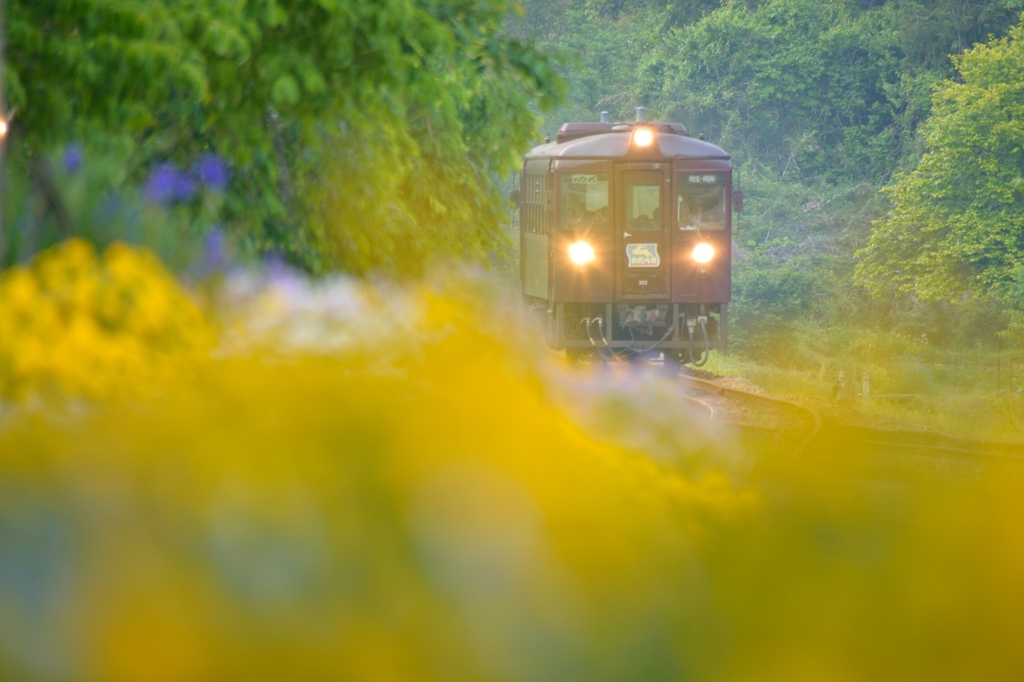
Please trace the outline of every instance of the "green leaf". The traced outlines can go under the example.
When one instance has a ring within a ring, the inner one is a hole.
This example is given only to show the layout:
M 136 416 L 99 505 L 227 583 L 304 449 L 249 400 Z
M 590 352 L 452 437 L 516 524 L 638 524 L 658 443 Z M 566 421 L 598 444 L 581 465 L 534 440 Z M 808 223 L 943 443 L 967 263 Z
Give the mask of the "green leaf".
M 300 93 L 299 86 L 295 78 L 289 75 L 279 77 L 274 83 L 271 92 L 271 98 L 274 103 L 280 106 L 291 106 L 297 104 L 300 98 Z

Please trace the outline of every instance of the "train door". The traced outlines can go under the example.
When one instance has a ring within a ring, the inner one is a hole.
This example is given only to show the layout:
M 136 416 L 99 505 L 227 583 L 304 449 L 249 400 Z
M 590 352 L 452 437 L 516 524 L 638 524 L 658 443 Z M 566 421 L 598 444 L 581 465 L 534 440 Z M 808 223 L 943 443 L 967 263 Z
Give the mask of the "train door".
M 617 243 L 616 294 L 620 298 L 667 299 L 670 288 L 669 278 L 671 258 L 667 226 L 670 221 L 666 208 L 669 186 L 666 182 L 667 175 L 660 169 L 647 170 L 619 170 L 616 175 L 617 209 L 617 221 L 615 238 Z
M 521 279 L 524 295 L 539 299 L 547 299 L 549 290 L 549 256 L 548 215 L 551 209 L 553 197 L 549 187 L 548 171 L 549 159 L 528 159 L 525 164 L 521 187 L 520 205 L 521 257 Z

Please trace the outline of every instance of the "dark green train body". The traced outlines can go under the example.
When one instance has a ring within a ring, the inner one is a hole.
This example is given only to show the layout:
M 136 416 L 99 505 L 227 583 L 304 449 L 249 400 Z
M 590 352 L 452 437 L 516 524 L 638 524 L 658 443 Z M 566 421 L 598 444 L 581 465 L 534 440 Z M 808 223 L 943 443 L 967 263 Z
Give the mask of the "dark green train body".
M 733 170 L 729 155 L 716 146 L 690 136 L 681 124 L 645 123 L 640 109 L 637 123 L 565 123 L 555 141 L 536 147 L 526 155 L 519 190 L 512 193 L 520 208 L 522 296 L 531 309 L 545 315 L 549 345 L 572 356 L 593 352 L 637 354 L 647 351 L 664 352 L 666 359 L 703 362 L 709 349 L 726 347 L 731 282 L 732 211 L 741 209 L 742 195 L 733 192 Z

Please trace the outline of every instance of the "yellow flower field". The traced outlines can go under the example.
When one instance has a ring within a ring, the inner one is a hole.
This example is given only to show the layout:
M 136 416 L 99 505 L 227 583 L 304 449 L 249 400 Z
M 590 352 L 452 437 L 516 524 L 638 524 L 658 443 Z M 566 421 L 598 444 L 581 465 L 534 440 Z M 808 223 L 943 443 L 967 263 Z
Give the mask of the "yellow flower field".
M 5 407 L 0 422 L 0 678 L 21 680 L 882 680 L 1011 679 L 1024 668 L 1024 542 L 1020 468 L 1014 463 L 869 459 L 856 451 L 808 452 L 801 461 L 747 445 L 681 407 L 667 378 L 568 373 L 548 361 L 512 310 L 492 311 L 462 285 L 387 290 L 344 280 L 311 283 L 298 276 L 229 276 L 209 318 L 152 258 L 120 245 L 98 257 L 84 244 L 73 242 L 4 277 L 0 292 Z

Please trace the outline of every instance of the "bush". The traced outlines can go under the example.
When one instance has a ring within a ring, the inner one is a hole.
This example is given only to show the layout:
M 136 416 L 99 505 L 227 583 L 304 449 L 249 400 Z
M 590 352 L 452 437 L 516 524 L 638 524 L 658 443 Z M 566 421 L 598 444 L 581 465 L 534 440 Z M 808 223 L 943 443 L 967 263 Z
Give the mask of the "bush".
M 778 359 L 794 356 L 796 326 L 813 307 L 814 273 L 810 264 L 800 258 L 783 263 L 771 263 L 769 258 L 753 256 L 749 260 L 738 263 L 734 269 L 733 298 L 730 308 L 732 324 L 731 340 L 738 350 L 753 357 Z
M 0 279 L 0 398 L 21 399 L 41 395 L 77 398 L 105 398 L 117 393 L 151 390 L 155 384 L 194 366 L 212 347 L 215 340 L 211 325 L 188 294 L 151 253 L 115 242 L 99 258 L 90 243 L 75 238 L 39 255 L 30 266 L 19 266 L 6 271 Z

